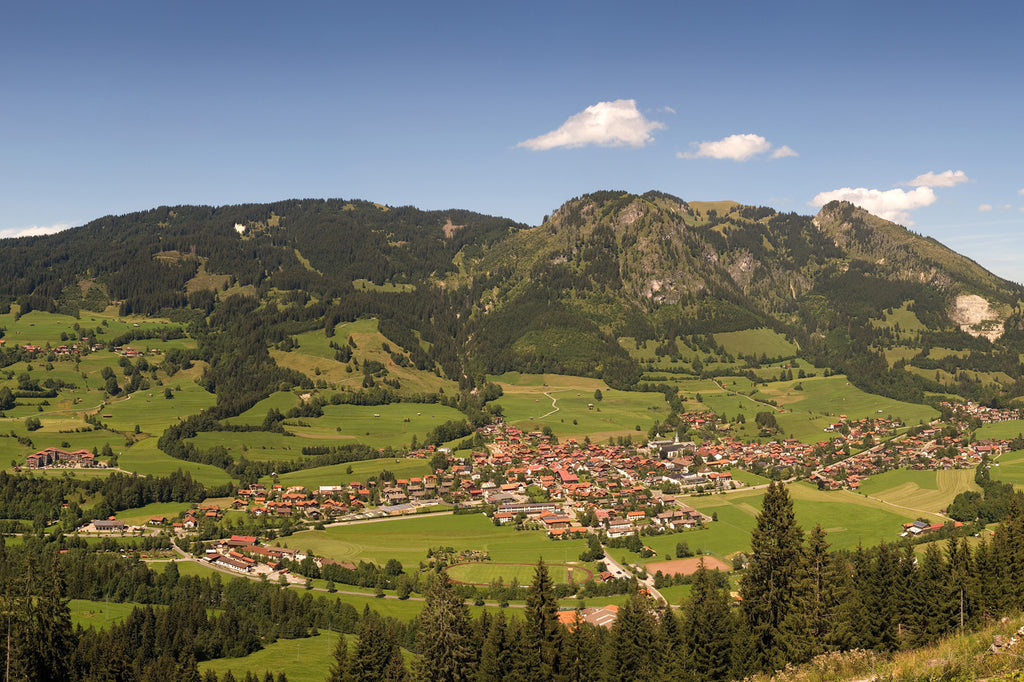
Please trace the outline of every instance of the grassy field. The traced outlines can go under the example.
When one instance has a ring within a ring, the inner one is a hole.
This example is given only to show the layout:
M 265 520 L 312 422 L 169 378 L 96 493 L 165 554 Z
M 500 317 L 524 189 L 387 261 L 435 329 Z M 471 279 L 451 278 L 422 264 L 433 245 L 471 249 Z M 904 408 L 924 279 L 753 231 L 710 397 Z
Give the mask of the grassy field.
M 816 525 L 821 525 L 828 535 L 828 542 L 835 549 L 850 549 L 861 543 L 868 546 L 884 541 L 894 541 L 902 530 L 901 524 L 920 515 L 858 494 L 844 491 L 824 492 L 807 483 L 797 483 L 789 486 L 797 522 L 807 532 Z M 660 536 L 644 536 L 644 543 L 655 550 L 659 556 L 641 561 L 638 555 L 623 549 L 609 550 L 615 559 L 645 563 L 673 558 L 676 544 L 685 541 L 691 550 L 699 550 L 723 558 L 749 548 L 750 534 L 761 507 L 764 490 L 750 490 L 722 495 L 687 497 L 683 501 L 708 515 L 717 514 L 718 520 L 705 529 Z M 939 517 L 932 515 L 934 521 L 941 521 Z
M 912 301 L 907 301 L 901 307 L 892 309 L 892 312 L 884 311 L 881 319 L 871 319 L 872 326 L 881 327 L 887 327 L 895 329 L 898 324 L 901 334 L 914 337 L 920 332 L 926 329 L 914 312 L 907 309 Z
M 1018 450 L 1001 455 L 998 460 L 997 464 L 990 471 L 991 478 L 1013 484 L 1019 487 L 1024 487 L 1024 450 Z
M 913 510 L 920 510 L 931 513 L 939 512 L 947 507 L 959 493 L 973 490 L 980 492 L 981 488 L 974 483 L 974 469 L 969 469 L 958 470 L 922 471 L 896 470 L 874 475 L 861 483 L 861 492 L 897 505 L 908 508 L 908 514 Z
M 514 580 L 523 585 L 530 584 L 533 580 L 536 564 L 507 564 L 488 562 L 460 564 L 447 569 L 447 573 L 453 581 L 473 584 L 489 584 L 500 577 L 506 585 Z M 573 578 L 578 584 L 586 581 L 594 573 L 591 569 L 560 564 L 550 563 L 547 566 L 549 574 L 555 584 L 568 584 L 570 570 L 573 570 Z
M 733 423 L 741 413 L 747 423 L 741 428 L 734 423 L 734 435 L 751 440 L 756 438 L 757 431 L 754 425 L 756 414 L 763 411 L 773 411 L 783 437 L 792 437 L 807 443 L 815 443 L 825 439 L 824 428 L 834 421 L 838 415 L 846 415 L 852 418 L 886 415 L 897 416 L 909 425 L 930 421 L 938 416 L 938 412 L 929 406 L 907 403 L 865 393 L 848 382 L 844 376 L 837 375 L 829 377 L 819 376 L 771 383 L 754 387 L 747 378 L 731 377 L 723 379 L 724 389 L 709 380 L 677 383 L 689 395 L 700 393 L 703 406 L 719 414 L 725 414 Z M 768 404 L 769 400 L 777 404 L 778 408 Z
M 185 511 L 191 508 L 192 504 L 185 502 L 169 502 L 163 503 L 157 502 L 138 508 L 123 511 L 116 513 L 116 518 L 122 520 L 131 525 L 145 525 L 153 516 L 163 516 L 168 518 L 169 520 L 175 517 L 181 512 Z
M 193 479 L 200 481 L 206 485 L 221 485 L 232 480 L 224 470 L 214 466 L 184 461 L 173 458 L 160 451 L 157 446 L 157 438 L 149 438 L 135 444 L 131 448 L 115 447 L 114 451 L 118 454 L 118 467 L 143 475 L 165 476 L 180 469 L 190 474 Z
M 78 599 L 69 600 L 72 624 L 86 628 L 93 627 L 97 629 L 102 629 L 111 625 L 122 622 L 140 604 L 97 601 Z
M 243 679 L 246 671 L 253 671 L 261 680 L 265 671 L 270 670 L 275 676 L 282 671 L 290 682 L 323 682 L 334 660 L 333 653 L 341 634 L 328 631 L 323 631 L 316 636 L 299 639 L 281 639 L 246 657 L 217 659 L 200 663 L 200 673 L 213 669 L 220 677 L 230 670 L 236 679 Z M 350 647 L 355 643 L 355 635 L 349 635 Z
M 341 485 L 355 481 L 364 482 L 370 475 L 377 476 L 383 469 L 392 472 L 398 478 L 421 477 L 431 472 L 426 460 L 415 458 L 385 458 L 333 465 L 281 474 L 276 481 L 285 486 L 304 486 L 308 489 L 315 489 L 322 485 Z M 268 476 L 262 482 L 269 485 L 273 480 Z
M 448 421 L 465 419 L 465 415 L 457 410 L 438 404 L 406 403 L 395 403 L 380 406 L 324 405 L 322 417 L 284 420 L 284 429 L 298 438 L 263 432 L 203 434 L 196 441 L 206 447 L 215 444 L 226 445 L 233 441 L 235 449 L 245 446 L 250 452 L 245 456 L 255 459 L 292 459 L 304 446 L 319 445 L 341 445 L 359 442 L 375 447 L 401 447 L 410 445 L 413 435 L 420 442 L 434 426 Z M 278 409 L 284 414 L 299 403 L 299 397 L 289 391 L 272 395 L 241 415 L 226 421 L 230 423 L 257 425 L 263 422 L 269 409 Z
M 167 426 L 182 416 L 194 414 L 211 407 L 216 403 L 216 397 L 186 378 L 176 375 L 165 385 L 172 388 L 173 399 L 164 398 L 163 388 L 153 387 L 146 391 L 140 391 L 121 398 L 113 398 L 106 402 L 101 409 L 105 426 L 118 431 L 130 432 L 138 425 L 142 433 L 159 437 Z
M 770 358 L 790 358 L 797 354 L 798 348 L 775 331 L 765 328 L 713 334 L 715 342 L 733 356 L 759 356 L 763 354 Z
M 382 522 L 331 527 L 323 531 L 302 531 L 285 539 L 290 547 L 313 550 L 316 554 L 337 560 L 370 561 L 383 565 L 389 558 L 397 558 L 407 569 L 427 560 L 426 552 L 429 547 L 449 546 L 457 550 L 481 550 L 489 553 L 492 561 L 522 564 L 534 564 L 541 558 L 552 564 L 575 560 L 586 547 L 585 540 L 552 541 L 541 531 L 516 531 L 508 527 L 497 527 L 483 514 L 449 516 L 414 517 Z
M 340 345 L 347 343 L 350 338 L 356 343 L 353 354 L 361 366 L 367 359 L 383 363 L 389 374 L 400 381 L 403 393 L 432 393 L 442 389 L 448 393 L 458 392 L 458 383 L 435 376 L 432 372 L 417 371 L 413 366 L 401 367 L 394 362 L 389 352 L 384 350 L 385 343 L 392 352 L 408 353 L 396 343 L 380 333 L 377 320 L 370 318 L 339 324 L 335 329 L 335 336 L 328 338 L 323 330 L 310 331 L 294 336 L 299 347 L 287 352 L 272 349 L 271 355 L 279 365 L 298 371 L 314 379 L 323 379 L 333 386 L 360 389 L 363 378 L 362 371 L 347 371 L 346 364 L 335 360 L 335 350 L 329 346 L 331 342 Z
M 976 440 L 991 439 L 1012 439 L 1020 435 L 1024 434 L 1024 421 L 1018 420 L 1013 420 L 1009 421 L 1001 422 L 983 425 L 975 433 Z
M 654 422 L 662 420 L 667 416 L 667 405 L 662 394 L 619 391 L 608 388 L 601 380 L 557 375 L 534 375 L 509 373 L 489 378 L 502 386 L 504 394 L 497 402 L 503 409 L 506 422 L 523 428 L 535 429 L 547 424 L 560 439 L 589 437 L 596 442 L 616 436 L 629 436 L 645 438 L 647 431 Z M 595 399 L 595 390 L 601 390 L 602 400 Z

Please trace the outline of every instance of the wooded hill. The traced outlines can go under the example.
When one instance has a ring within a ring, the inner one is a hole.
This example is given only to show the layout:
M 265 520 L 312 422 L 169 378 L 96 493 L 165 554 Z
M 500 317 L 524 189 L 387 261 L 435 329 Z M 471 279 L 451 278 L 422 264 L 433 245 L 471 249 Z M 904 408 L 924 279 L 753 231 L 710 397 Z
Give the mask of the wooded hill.
M 832 202 L 813 217 L 726 202 L 688 202 L 657 191 L 639 195 L 607 191 L 571 199 L 536 228 L 463 210 L 427 211 L 358 201 L 309 199 L 214 208 L 183 206 L 103 218 L 60 234 L 0 241 L 0 305 L 18 304 L 22 313 L 37 309 L 73 313 L 117 303 L 124 314 L 160 315 L 189 325 L 211 367 L 206 380 L 211 389 L 228 382 L 241 392 L 236 408 L 264 394 L 266 387 L 231 378 L 238 365 L 227 358 L 245 348 L 248 365 L 269 371 L 258 384 L 277 382 L 287 372 L 274 366 L 265 349 L 301 332 L 367 316 L 379 318 L 381 330 L 407 350 L 414 366 L 472 387 L 486 374 L 515 370 L 596 376 L 621 389 L 638 383 L 645 368 L 633 350 L 648 341 L 663 343 L 694 336 L 767 326 L 788 337 L 812 363 L 846 373 L 863 389 L 906 400 L 923 401 L 927 393 L 955 393 L 991 404 L 1024 394 L 1018 358 L 1024 350 L 1023 289 L 939 244 L 846 203 Z M 958 352 L 954 365 L 928 354 L 935 346 Z

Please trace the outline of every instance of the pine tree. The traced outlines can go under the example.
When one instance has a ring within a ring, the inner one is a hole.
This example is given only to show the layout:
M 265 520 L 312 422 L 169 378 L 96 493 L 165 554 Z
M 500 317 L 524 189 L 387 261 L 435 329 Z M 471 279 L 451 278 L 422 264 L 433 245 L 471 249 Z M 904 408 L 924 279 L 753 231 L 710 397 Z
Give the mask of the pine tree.
M 976 572 L 971 552 L 966 539 L 950 537 L 947 543 L 946 558 L 946 564 L 948 572 L 947 581 L 950 590 L 951 612 L 952 618 L 951 629 L 956 629 L 961 635 L 965 627 L 969 627 L 976 623 L 976 596 L 973 590 L 973 581 L 972 577 Z
M 706 682 L 725 679 L 729 676 L 731 655 L 731 639 L 734 627 L 729 609 L 729 597 L 723 589 L 718 586 L 714 576 L 706 570 L 703 558 L 693 578 L 691 596 L 684 604 L 682 612 L 682 639 L 690 673 L 688 677 L 696 682 Z
M 472 646 L 468 610 L 463 600 L 454 591 L 446 572 L 435 575 L 434 581 L 426 595 L 426 603 L 419 617 L 419 627 L 416 638 L 417 648 L 421 652 L 415 668 L 417 678 L 429 682 L 468 682 L 474 663 L 474 652 Z
M 979 621 L 986 624 L 995 619 L 1000 612 L 1005 602 L 1003 598 L 999 578 L 999 568 L 989 543 L 983 538 L 974 551 L 974 564 L 976 569 L 972 577 L 972 592 L 976 595 L 977 605 L 977 617 Z
M 667 681 L 672 680 L 685 679 L 688 662 L 684 646 L 682 626 L 679 617 L 669 608 L 664 611 L 659 620 L 659 630 L 658 634 L 662 652 L 662 678 Z
M 866 581 L 870 579 L 869 573 L 870 561 L 864 548 L 859 546 L 851 556 L 843 554 L 833 556 L 835 589 L 840 597 L 836 609 L 836 617 L 830 636 L 831 641 L 840 649 L 866 649 L 872 647 L 870 619 L 866 604 Z
M 350 671 L 353 682 L 398 682 L 406 679 L 406 674 L 393 628 L 381 618 L 381 616 L 365 607 L 358 634 L 358 641 L 351 659 Z
M 804 590 L 799 610 L 804 613 L 807 639 L 809 643 L 808 659 L 830 649 L 830 636 L 834 621 L 835 612 L 838 605 L 833 564 L 825 534 L 820 525 L 816 525 L 808 539 L 803 568 L 804 578 Z
M 564 630 L 558 619 L 558 607 L 553 588 L 553 582 L 550 577 L 546 566 L 541 558 L 537 565 L 531 587 L 527 596 L 526 617 L 527 628 L 524 633 L 523 646 L 527 655 L 536 662 L 532 678 L 541 681 L 547 681 L 557 676 L 561 670 L 561 660 Z
M 601 672 L 600 658 L 601 644 L 596 631 L 597 627 L 585 622 L 577 609 L 572 625 L 569 627 L 565 640 L 565 679 L 569 682 L 596 682 L 601 679 Z
M 490 619 L 488 632 L 480 651 L 480 658 L 475 678 L 476 682 L 501 682 L 507 671 L 511 669 L 510 657 L 510 647 L 507 638 L 507 629 L 504 611 L 499 611 L 498 615 Z
M 897 586 L 900 578 L 900 557 L 889 543 L 881 543 L 874 551 L 863 593 L 869 620 L 872 644 L 873 648 L 889 652 L 899 648 L 899 619 Z
M 786 665 L 785 623 L 797 605 L 796 595 L 798 574 L 803 556 L 803 533 L 796 523 L 791 500 L 785 485 L 773 481 L 768 488 L 751 537 L 752 561 L 740 579 L 740 592 L 742 599 L 742 613 L 755 644 L 750 665 L 753 670 L 778 670 Z
M 936 543 L 929 543 L 920 562 L 913 591 L 913 611 L 915 615 L 913 633 L 911 641 L 914 646 L 921 646 L 935 641 L 950 629 L 951 621 L 951 608 L 950 593 L 945 562 Z
M 339 638 L 333 653 L 334 661 L 331 668 L 326 682 L 350 682 L 351 678 L 350 670 L 351 664 L 348 653 L 348 646 L 345 637 L 343 633 L 339 633 Z
M 605 661 L 605 679 L 609 682 L 645 682 L 659 680 L 661 664 L 658 650 L 657 627 L 651 612 L 648 598 L 637 591 L 629 596 L 626 602 L 620 609 L 615 623 L 613 627 Z

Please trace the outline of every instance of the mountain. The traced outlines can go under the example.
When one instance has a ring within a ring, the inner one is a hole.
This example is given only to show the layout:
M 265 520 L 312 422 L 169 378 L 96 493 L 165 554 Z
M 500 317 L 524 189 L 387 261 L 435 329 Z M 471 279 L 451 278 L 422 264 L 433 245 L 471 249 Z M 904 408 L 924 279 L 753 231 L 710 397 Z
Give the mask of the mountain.
M 648 369 L 634 350 L 647 341 L 667 343 L 715 333 L 767 327 L 787 337 L 814 364 L 845 372 L 866 389 L 904 399 L 924 400 L 926 393 L 954 393 L 991 402 L 1024 394 L 1018 357 L 1024 350 L 1023 287 L 1002 279 L 942 245 L 843 202 L 832 202 L 812 217 L 730 202 L 691 202 L 657 191 L 642 195 L 607 190 L 571 199 L 537 227 L 463 210 L 427 211 L 360 201 L 308 199 L 223 207 L 178 206 L 103 218 L 60 234 L 0 241 L 0 303 L 67 313 L 118 303 L 123 314 L 161 315 L 209 333 L 204 347 L 216 385 L 217 334 L 250 334 L 262 350 L 299 332 L 367 316 L 379 318 L 382 332 L 401 345 L 417 368 L 473 386 L 483 374 L 519 369 L 599 376 L 616 388 L 634 385 Z M 930 354 L 933 347 L 952 352 L 941 357 Z

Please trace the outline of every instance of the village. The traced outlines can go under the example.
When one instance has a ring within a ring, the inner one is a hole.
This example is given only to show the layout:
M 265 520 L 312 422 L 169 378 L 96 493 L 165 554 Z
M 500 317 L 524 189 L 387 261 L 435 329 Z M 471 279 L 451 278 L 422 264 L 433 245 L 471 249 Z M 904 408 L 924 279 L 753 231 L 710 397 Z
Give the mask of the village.
M 994 457 L 1010 448 L 1010 440 L 969 441 L 961 435 L 968 422 L 989 423 L 1022 418 L 1019 410 L 997 410 L 971 404 L 943 406 L 953 416 L 948 422 L 917 426 L 900 432 L 902 424 L 890 418 L 839 419 L 826 428 L 829 437 L 813 445 L 791 440 L 743 443 L 726 434 L 700 444 L 675 438 L 651 440 L 641 446 L 599 444 L 568 439 L 562 442 L 540 432 L 527 432 L 499 422 L 479 429 L 487 447 L 464 458 L 453 458 L 449 450 L 432 446 L 415 450 L 409 456 L 427 459 L 442 453 L 448 466 L 425 476 L 319 485 L 316 489 L 272 483 L 254 483 L 237 490 L 230 508 L 255 518 L 286 518 L 315 526 L 419 514 L 437 509 L 478 510 L 489 515 L 495 525 L 545 531 L 552 540 L 598 535 L 608 540 L 705 528 L 716 520 L 683 501 L 745 488 L 732 472 L 750 471 L 804 478 L 824 490 L 857 489 L 866 477 L 892 469 L 943 469 L 975 467 L 985 456 Z M 285 548 L 260 547 L 254 536 L 234 536 L 208 547 L 204 559 L 229 570 L 295 581 L 280 560 L 302 561 L 305 557 Z M 177 519 L 153 518 L 149 527 L 169 529 L 180 539 L 222 519 L 225 509 L 207 505 L 188 510 Z M 48 448 L 27 457 L 28 468 L 102 466 L 93 453 Z M 98 520 L 82 529 L 87 532 L 142 532 L 113 519 Z M 921 535 L 938 530 L 930 524 L 910 521 L 901 530 L 903 535 Z M 696 426 L 715 422 L 712 413 L 687 413 L 683 419 Z

